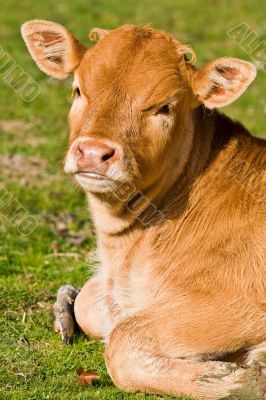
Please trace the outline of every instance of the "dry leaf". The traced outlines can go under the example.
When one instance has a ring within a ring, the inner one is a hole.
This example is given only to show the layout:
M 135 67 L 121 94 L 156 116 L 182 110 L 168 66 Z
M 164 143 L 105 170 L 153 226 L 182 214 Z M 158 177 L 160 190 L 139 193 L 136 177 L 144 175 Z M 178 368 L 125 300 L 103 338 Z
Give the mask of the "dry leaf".
M 79 368 L 77 371 L 78 376 L 79 384 L 83 385 L 87 384 L 88 385 L 92 385 L 93 381 L 98 380 L 100 379 L 100 375 L 90 369 L 89 369 L 86 371 L 83 370 L 83 368 Z

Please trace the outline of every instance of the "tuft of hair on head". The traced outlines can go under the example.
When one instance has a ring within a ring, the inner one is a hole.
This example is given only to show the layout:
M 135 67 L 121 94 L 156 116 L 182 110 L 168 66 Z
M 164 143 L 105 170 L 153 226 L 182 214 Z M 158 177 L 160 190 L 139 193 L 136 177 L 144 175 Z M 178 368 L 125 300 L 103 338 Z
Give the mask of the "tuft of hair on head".
M 190 46 L 181 44 L 180 42 L 175 41 L 175 43 L 177 51 L 178 54 L 184 57 L 185 61 L 190 64 L 195 64 L 196 62 L 196 56 L 195 52 Z
M 111 30 L 103 29 L 95 27 L 96 28 L 91 29 L 88 36 L 91 41 L 98 41 L 100 40 L 111 32 Z
M 196 66 L 194 65 L 196 62 L 196 56 L 195 52 L 190 46 L 186 45 L 183 44 L 174 39 L 173 38 L 173 42 L 176 49 L 177 54 L 179 57 L 178 63 L 179 65 L 179 71 L 182 76 L 185 80 L 190 88 L 191 88 L 191 84 L 193 76 L 196 70 Z

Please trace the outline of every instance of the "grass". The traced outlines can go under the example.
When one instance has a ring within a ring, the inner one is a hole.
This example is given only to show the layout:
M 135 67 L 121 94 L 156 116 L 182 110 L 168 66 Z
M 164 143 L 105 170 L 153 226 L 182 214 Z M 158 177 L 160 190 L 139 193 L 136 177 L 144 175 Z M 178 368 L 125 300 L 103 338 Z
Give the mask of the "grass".
M 244 22 L 257 32 L 261 41 L 265 39 L 265 3 L 248 0 L 209 0 L 203 3 L 198 0 L 189 0 L 178 3 L 174 0 L 161 1 L 145 0 L 138 2 L 131 0 L 92 0 L 85 2 L 81 0 L 56 2 L 49 0 L 44 2 L 5 0 L 0 12 L 0 32 L 1 48 L 15 59 L 18 64 L 40 85 L 41 93 L 32 103 L 25 103 L 3 80 L 2 61 L 0 57 L 0 163 L 0 183 L 37 221 L 38 226 L 30 236 L 24 236 L 19 233 L 16 221 L 11 222 L 4 211 L 0 215 L 0 324 L 1 328 L 0 345 L 0 399 L 24 400 L 37 399 L 67 400 L 82 399 L 170 399 L 166 396 L 128 395 L 116 389 L 107 374 L 102 357 L 103 345 L 86 339 L 82 334 L 76 334 L 72 345 L 64 347 L 52 330 L 51 305 L 54 301 L 57 287 L 68 282 L 80 287 L 91 274 L 92 263 L 87 255 L 92 253 L 95 246 L 95 239 L 84 198 L 61 173 L 61 163 L 67 143 L 67 117 L 70 101 L 69 82 L 56 82 L 49 79 L 35 67 L 20 37 L 20 26 L 24 21 L 34 18 L 51 19 L 66 25 L 84 42 L 89 44 L 87 37 L 89 29 L 94 26 L 112 28 L 124 23 L 141 23 L 152 22 L 154 26 L 168 31 L 184 42 L 191 44 L 198 55 L 199 64 L 220 56 L 229 55 L 250 60 L 249 55 L 227 36 L 226 31 Z M 264 95 L 266 88 L 265 73 L 259 70 L 256 82 L 236 103 L 225 110 L 231 116 L 239 119 L 256 135 L 265 137 L 266 107 Z M 99 372 L 102 378 L 98 384 L 92 387 L 82 387 L 77 384 L 76 371 L 78 367 L 91 368 Z M 58 257 L 56 252 L 68 253 L 68 257 Z M 11 160 L 8 156 L 16 154 L 16 158 Z

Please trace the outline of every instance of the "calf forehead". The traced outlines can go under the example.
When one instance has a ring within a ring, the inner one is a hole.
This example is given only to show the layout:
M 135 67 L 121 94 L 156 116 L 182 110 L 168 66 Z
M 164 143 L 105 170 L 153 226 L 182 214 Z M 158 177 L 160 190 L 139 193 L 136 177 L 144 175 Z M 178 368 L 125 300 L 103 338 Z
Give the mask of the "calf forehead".
M 154 89 L 162 94 L 168 91 L 181 80 L 178 69 L 178 58 L 174 42 L 167 35 L 149 28 L 137 27 L 126 27 L 112 31 L 101 40 L 92 48 L 87 51 L 80 65 L 78 72 L 79 78 L 85 92 L 90 93 L 94 91 L 98 93 L 106 93 L 111 91 L 123 97 L 123 91 L 131 93 L 133 97 L 137 94 L 148 92 L 154 92 Z

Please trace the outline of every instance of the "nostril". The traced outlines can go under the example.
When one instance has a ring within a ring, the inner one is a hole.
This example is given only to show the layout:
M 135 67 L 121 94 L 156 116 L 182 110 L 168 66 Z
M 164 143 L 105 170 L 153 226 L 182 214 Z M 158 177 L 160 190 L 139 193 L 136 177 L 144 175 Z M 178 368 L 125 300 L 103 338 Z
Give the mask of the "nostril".
M 76 156 L 78 159 L 82 159 L 80 158 L 84 157 L 84 153 L 81 142 L 76 148 L 75 150 Z
M 102 156 L 102 161 L 106 161 L 113 157 L 115 153 L 115 150 L 114 149 L 110 149 L 110 151 Z
M 79 159 L 80 158 L 83 156 L 83 153 L 81 149 L 79 148 L 78 148 L 76 153 Z

